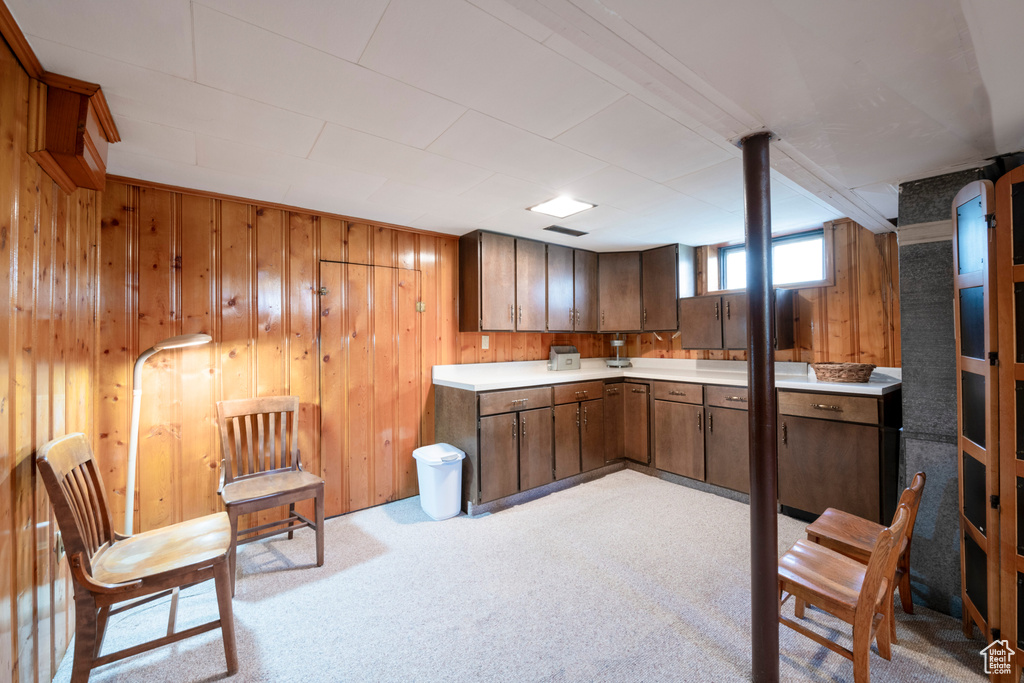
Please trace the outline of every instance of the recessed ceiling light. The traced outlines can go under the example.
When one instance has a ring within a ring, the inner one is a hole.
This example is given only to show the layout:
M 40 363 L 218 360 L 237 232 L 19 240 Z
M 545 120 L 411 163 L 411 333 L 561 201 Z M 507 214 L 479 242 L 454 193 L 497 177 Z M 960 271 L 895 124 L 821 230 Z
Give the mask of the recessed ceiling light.
M 565 196 L 561 196 L 529 208 L 528 210 L 560 218 L 564 218 L 588 209 L 594 208 L 596 205 L 576 200 Z

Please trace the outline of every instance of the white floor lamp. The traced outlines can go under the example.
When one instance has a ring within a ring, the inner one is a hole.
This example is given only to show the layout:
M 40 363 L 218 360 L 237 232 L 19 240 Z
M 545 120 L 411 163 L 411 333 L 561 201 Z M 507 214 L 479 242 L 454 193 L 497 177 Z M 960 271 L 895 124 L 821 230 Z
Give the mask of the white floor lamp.
M 145 363 L 150 357 L 163 350 L 206 344 L 212 341 L 212 337 L 207 334 L 185 334 L 166 339 L 156 344 L 142 353 L 135 362 L 133 374 L 133 394 L 128 462 L 127 482 L 126 489 L 131 492 L 130 500 L 126 494 L 126 504 L 124 526 L 126 536 L 131 536 L 133 532 L 133 520 L 136 495 L 135 486 L 139 431 L 139 425 L 142 391 L 142 370 Z

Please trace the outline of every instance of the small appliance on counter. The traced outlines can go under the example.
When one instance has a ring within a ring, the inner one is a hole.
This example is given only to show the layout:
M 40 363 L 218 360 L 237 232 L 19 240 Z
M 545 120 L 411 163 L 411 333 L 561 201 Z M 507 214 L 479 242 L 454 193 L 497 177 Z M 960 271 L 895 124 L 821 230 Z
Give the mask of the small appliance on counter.
M 632 364 L 628 358 L 620 358 L 620 349 L 625 346 L 625 339 L 620 339 L 620 335 L 617 333 L 615 339 L 611 340 L 610 344 L 615 349 L 616 359 L 610 359 L 606 361 L 607 366 L 617 368 L 632 367 Z
M 581 368 L 580 361 L 580 355 L 576 347 L 571 345 L 561 346 L 552 345 L 550 349 L 548 369 L 557 371 L 566 370 L 578 370 Z

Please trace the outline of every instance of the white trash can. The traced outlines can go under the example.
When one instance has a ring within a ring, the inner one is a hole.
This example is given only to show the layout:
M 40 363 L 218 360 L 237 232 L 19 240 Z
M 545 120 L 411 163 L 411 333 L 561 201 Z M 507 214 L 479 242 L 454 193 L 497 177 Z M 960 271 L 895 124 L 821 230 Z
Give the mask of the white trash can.
M 417 467 L 421 506 L 425 513 L 435 520 L 444 520 L 458 515 L 461 507 L 462 471 L 462 460 L 466 457 L 464 452 L 447 443 L 439 443 L 414 449 L 413 455 L 417 462 Z

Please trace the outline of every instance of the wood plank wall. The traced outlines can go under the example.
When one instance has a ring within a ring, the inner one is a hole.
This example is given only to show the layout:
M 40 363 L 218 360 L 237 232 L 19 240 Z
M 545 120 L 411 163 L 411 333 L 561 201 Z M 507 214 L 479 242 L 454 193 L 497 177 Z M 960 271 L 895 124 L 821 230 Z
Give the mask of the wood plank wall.
M 47 441 L 70 432 L 85 431 L 94 445 L 92 387 L 95 376 L 95 353 L 98 258 L 99 194 L 88 189 L 65 195 L 26 152 L 29 78 L 5 43 L 0 40 L 0 577 L 0 673 L 10 671 L 12 681 L 49 681 L 65 651 L 74 626 L 73 600 L 66 556 L 59 560 L 54 552 L 56 527 L 41 478 L 37 478 L 34 461 L 37 449 Z
M 795 344 L 793 349 L 776 352 L 776 361 L 823 362 L 863 362 L 885 367 L 899 367 L 901 363 L 898 252 L 895 233 L 874 234 L 850 220 L 842 219 L 825 225 L 833 231 L 835 280 L 832 286 L 796 290 L 794 300 Z M 677 341 L 662 333 L 660 342 L 653 334 L 627 335 L 626 355 L 640 357 L 746 360 L 746 350 L 715 351 L 682 349 Z M 698 273 L 697 292 L 707 292 L 706 275 Z M 698 253 L 698 263 L 704 262 L 703 254 Z

